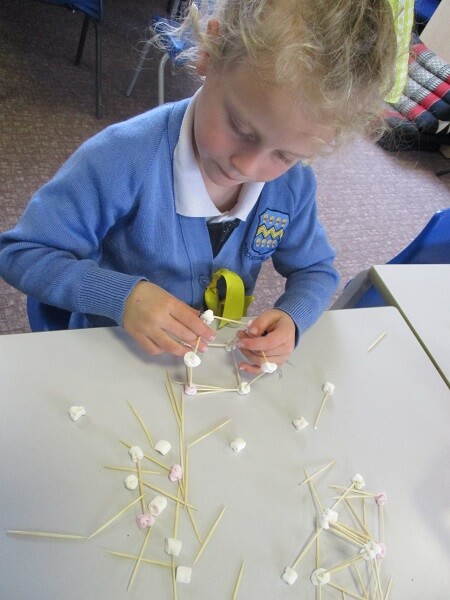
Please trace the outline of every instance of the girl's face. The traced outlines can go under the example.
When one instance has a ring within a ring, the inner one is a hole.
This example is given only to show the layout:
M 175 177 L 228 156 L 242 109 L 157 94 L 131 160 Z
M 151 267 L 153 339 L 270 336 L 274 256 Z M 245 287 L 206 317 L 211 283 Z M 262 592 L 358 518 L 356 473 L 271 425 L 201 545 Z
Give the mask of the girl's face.
M 298 161 L 312 158 L 325 146 L 333 141 L 334 133 L 331 128 L 313 123 L 305 116 L 286 91 L 281 88 L 268 84 L 254 74 L 249 66 L 245 64 L 224 70 L 213 67 L 206 57 L 199 62 L 199 72 L 205 75 L 205 80 L 196 104 L 193 137 L 195 154 L 207 188 L 212 184 L 221 188 L 232 188 L 245 182 L 263 182 L 272 180 L 283 174 Z

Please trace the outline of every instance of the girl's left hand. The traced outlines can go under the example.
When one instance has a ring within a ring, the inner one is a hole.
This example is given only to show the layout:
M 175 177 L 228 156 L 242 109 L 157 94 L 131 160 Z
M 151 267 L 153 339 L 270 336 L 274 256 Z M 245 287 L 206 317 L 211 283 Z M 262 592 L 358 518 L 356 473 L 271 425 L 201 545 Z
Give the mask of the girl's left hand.
M 237 335 L 239 339 L 238 347 L 249 362 L 243 362 L 238 366 L 241 370 L 253 374 L 260 373 L 260 364 L 266 360 L 262 353 L 264 353 L 268 361 L 275 363 L 280 366 L 287 360 L 294 349 L 295 343 L 296 327 L 291 317 L 286 313 L 278 309 L 269 309 L 253 320 L 249 328 L 245 331 L 239 331 Z

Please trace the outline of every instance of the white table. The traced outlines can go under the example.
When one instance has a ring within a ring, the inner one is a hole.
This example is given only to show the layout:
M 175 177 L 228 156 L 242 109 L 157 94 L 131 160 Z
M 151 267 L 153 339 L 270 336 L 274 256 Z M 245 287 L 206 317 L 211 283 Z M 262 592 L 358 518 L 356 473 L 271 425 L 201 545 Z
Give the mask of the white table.
M 374 284 L 390 304 L 398 308 L 427 352 L 446 382 L 450 387 L 450 265 L 443 264 L 429 265 L 417 265 L 382 265 L 372 267 L 369 275 Z
M 328 487 L 330 483 L 347 486 L 355 472 L 363 474 L 369 491 L 386 491 L 385 540 L 389 551 L 380 570 L 384 589 L 391 573 L 394 578 L 390 600 L 444 599 L 450 588 L 450 435 L 450 397 L 448 388 L 395 308 L 329 311 L 305 335 L 281 377 L 265 376 L 253 385 L 251 395 L 224 394 L 185 398 L 185 429 L 188 442 L 226 417 L 232 422 L 190 449 L 189 500 L 198 509 L 194 517 L 203 538 L 223 506 L 227 509 L 193 571 L 191 584 L 178 584 L 178 600 L 231 600 L 241 561 L 246 561 L 237 599 L 243 600 L 317 598 L 309 577 L 315 567 L 313 546 L 297 566 L 299 577 L 292 587 L 279 578 L 284 568 L 292 563 L 315 528 L 314 508 L 308 487 L 297 485 L 304 477 L 303 466 L 311 473 L 335 459 L 336 465 L 313 480 L 323 504 L 330 507 L 337 492 Z M 107 549 L 138 555 L 144 535 L 134 524 L 137 505 L 88 542 L 6 535 L 8 529 L 78 533 L 86 537 L 138 496 L 123 486 L 124 472 L 105 469 L 105 465 L 131 466 L 122 438 L 168 464 L 178 462 L 176 422 L 164 386 L 165 368 L 174 379 L 183 377 L 184 365 L 172 357 L 148 358 L 118 328 L 0 336 L 1 457 L 0 514 L 0 599 L 93 600 L 144 599 L 169 600 L 173 598 L 170 569 L 142 564 L 129 593 L 126 589 L 134 561 L 109 555 Z M 210 349 L 195 378 L 222 385 L 234 380 L 231 356 L 220 349 Z M 175 510 L 171 500 L 168 507 L 158 518 L 144 556 L 167 561 L 162 548 L 165 535 L 171 535 Z M 349 556 L 349 545 L 323 531 L 320 544 L 321 560 L 330 568 Z M 199 546 L 184 511 L 180 512 L 178 537 L 184 541 L 179 563 L 190 566 Z M 323 395 L 321 388 L 325 380 L 336 384 L 335 395 L 326 404 L 317 429 L 295 430 L 290 421 L 303 415 L 313 424 Z M 172 442 L 172 451 L 162 458 L 152 451 L 127 401 L 140 413 L 155 441 L 163 437 Z M 88 414 L 75 424 L 66 415 L 70 405 L 85 405 Z M 240 435 L 248 445 L 239 455 L 232 452 L 228 442 Z M 354 587 L 348 569 L 333 575 L 333 581 Z M 165 475 L 146 477 L 168 491 L 175 489 Z M 323 599 L 343 597 L 330 587 L 323 590 Z M 366 348 L 384 331 L 387 336 L 369 353 Z M 375 509 L 372 500 L 367 505 L 368 520 Z M 341 506 L 339 519 L 346 519 L 346 510 Z

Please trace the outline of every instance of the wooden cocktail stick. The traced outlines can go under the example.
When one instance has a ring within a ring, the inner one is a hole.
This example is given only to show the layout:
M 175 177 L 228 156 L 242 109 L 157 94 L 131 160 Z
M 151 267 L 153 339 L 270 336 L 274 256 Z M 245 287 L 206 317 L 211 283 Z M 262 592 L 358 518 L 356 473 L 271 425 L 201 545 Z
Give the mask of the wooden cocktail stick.
M 393 577 L 391 576 L 388 583 L 388 588 L 387 586 L 386 592 L 384 596 L 384 600 L 388 600 L 388 599 L 390 595 L 391 590 L 393 581 Z
M 221 321 L 233 323 L 241 325 L 242 325 L 246 324 L 241 321 L 236 320 L 228 318 L 220 317 L 216 315 L 214 315 L 214 319 L 220 320 Z
M 317 529 L 315 533 L 309 540 L 300 552 L 294 561 L 291 566 L 291 567 L 294 571 L 296 567 L 308 550 L 319 536 L 322 531 L 322 528 L 318 529 Z
M 142 545 L 141 550 L 138 556 L 132 572 L 129 581 L 127 588 L 127 592 L 131 588 L 132 584 L 137 573 L 139 567 L 141 563 L 143 554 L 147 545 L 150 535 L 152 531 L 152 528 L 147 528 L 146 534 Z
M 87 539 L 88 540 L 89 540 L 106 528 L 118 518 L 121 516 L 134 505 L 139 502 L 141 501 L 141 496 L 131 502 L 115 515 L 112 517 L 105 523 L 91 534 Z M 146 494 L 145 492 L 144 497 Z
M 353 592 L 335 584 L 328 582 L 327 586 L 328 585 L 333 588 L 357 600 L 367 600 L 367 598 L 365 598 Z
M 199 442 L 218 430 L 223 427 L 231 421 L 229 418 L 224 420 L 217 425 L 209 431 L 203 434 L 197 438 L 195 439 L 187 445 L 187 448 L 190 448 Z
M 323 513 L 324 511 L 322 504 L 317 494 L 311 479 L 308 475 L 308 474 L 305 468 L 304 471 L 313 500 L 318 508 L 319 508 L 320 513 Z
M 209 532 L 205 538 L 198 551 L 194 560 L 193 565 L 195 565 L 201 556 L 206 546 L 213 534 L 222 517 L 226 507 L 223 507 L 221 511 L 216 519 L 213 524 Z
M 88 539 L 88 537 L 75 534 L 56 533 L 36 531 L 14 530 L 7 530 L 6 533 L 10 534 L 28 536 L 41 537 L 52 538 L 67 539 L 80 540 L 84 540 Z
M 361 555 L 357 556 L 342 562 L 335 566 L 331 568 L 327 568 L 326 570 L 330 573 L 336 572 L 345 568 L 361 560 L 363 560 L 363 556 Z
M 242 578 L 244 567 L 244 560 L 241 564 L 236 582 L 235 586 L 233 591 L 232 600 L 236 600 L 237 599 L 237 595 L 240 585 Z
M 238 388 L 216 388 L 218 389 L 203 390 L 199 390 L 196 395 L 206 395 L 218 393 L 233 392 L 238 392 Z
M 171 555 L 171 573 L 173 596 L 173 600 L 178 600 L 177 591 L 176 572 L 176 568 L 173 555 L 172 557 Z
M 168 563 L 163 562 L 150 559 L 141 558 L 141 562 L 158 566 L 169 568 L 172 566 Z M 135 560 L 139 557 L 138 556 L 114 551 L 107 551 L 109 554 L 120 557 Z
M 154 444 L 151 436 L 142 418 L 130 402 L 128 400 L 128 404 L 141 426 L 149 442 L 151 447 L 154 448 Z
M 242 379 L 240 375 L 239 368 L 236 356 L 234 351 L 231 351 L 235 368 L 236 377 L 238 388 L 241 385 Z
M 318 423 L 324 408 L 326 401 L 330 396 L 331 395 L 327 392 L 326 392 L 323 397 L 321 405 L 314 424 L 314 429 L 317 429 L 318 427 Z
M 367 352 L 369 352 L 377 346 L 375 345 L 378 345 L 387 334 L 388 333 L 384 332 L 368 347 Z
M 302 484 L 306 483 L 317 475 L 321 473 L 327 469 L 332 466 L 336 463 L 336 460 L 334 460 L 332 461 L 317 471 L 310 475 L 305 479 L 303 481 L 298 484 L 300 485 L 304 485 Z
M 362 521 L 352 505 L 348 499 L 349 498 L 345 498 L 345 502 L 348 507 L 352 513 L 354 517 L 360 526 L 367 536 L 371 539 L 373 538 L 367 528 L 363 521 Z
M 198 510 L 195 507 L 187 503 L 185 500 L 179 499 L 177 497 L 158 487 L 143 481 L 143 485 L 156 492 L 181 504 L 189 507 L 194 510 Z
M 137 475 L 138 479 L 139 493 L 141 497 L 141 505 L 142 513 L 145 513 L 145 506 L 143 489 L 142 484 L 142 476 L 140 468 L 140 460 L 137 460 L 136 464 L 137 468 Z
M 116 470 L 129 472 L 133 473 L 137 473 L 137 469 L 136 469 L 132 467 L 123 467 L 108 465 L 104 465 L 103 468 L 111 470 Z M 165 475 L 165 473 L 160 472 L 162 471 L 157 471 L 141 469 L 141 473 L 146 474 L 161 475 Z

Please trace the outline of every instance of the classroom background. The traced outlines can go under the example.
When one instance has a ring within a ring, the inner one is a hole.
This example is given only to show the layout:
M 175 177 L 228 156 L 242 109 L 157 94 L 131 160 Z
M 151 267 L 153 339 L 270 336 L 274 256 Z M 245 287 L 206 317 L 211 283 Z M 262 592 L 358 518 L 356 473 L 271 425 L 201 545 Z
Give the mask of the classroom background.
M 102 119 L 95 116 L 95 50 L 93 28 L 89 29 L 81 65 L 77 67 L 74 62 L 83 16 L 60 7 L 29 0 L 1 0 L 0 11 L 0 230 L 8 229 L 16 223 L 34 191 L 48 180 L 82 142 L 108 125 L 126 119 L 156 106 L 158 102 L 158 67 L 161 54 L 154 49 L 150 52 L 130 97 L 125 96 L 146 32 L 146 27 L 154 15 L 166 15 L 167 2 L 163 0 L 104 0 L 101 27 L 102 49 Z M 439 172 L 448 169 L 449 160 L 438 152 L 403 151 L 391 153 L 364 139 L 356 139 L 345 148 L 330 156 L 318 159 L 314 165 L 318 183 L 318 206 L 320 218 L 337 253 L 336 265 L 342 277 L 336 297 L 352 277 L 373 264 L 383 264 L 405 247 L 423 228 L 435 211 L 450 206 L 450 175 L 437 176 Z M 24 295 L 0 280 L 0 334 L 29 332 Z M 284 281 L 274 270 L 270 261 L 264 265 L 255 293 L 256 299 L 249 312 L 255 315 L 271 305 L 284 289 Z M 174 101 L 192 95 L 200 83 L 182 69 L 166 65 L 165 100 Z

